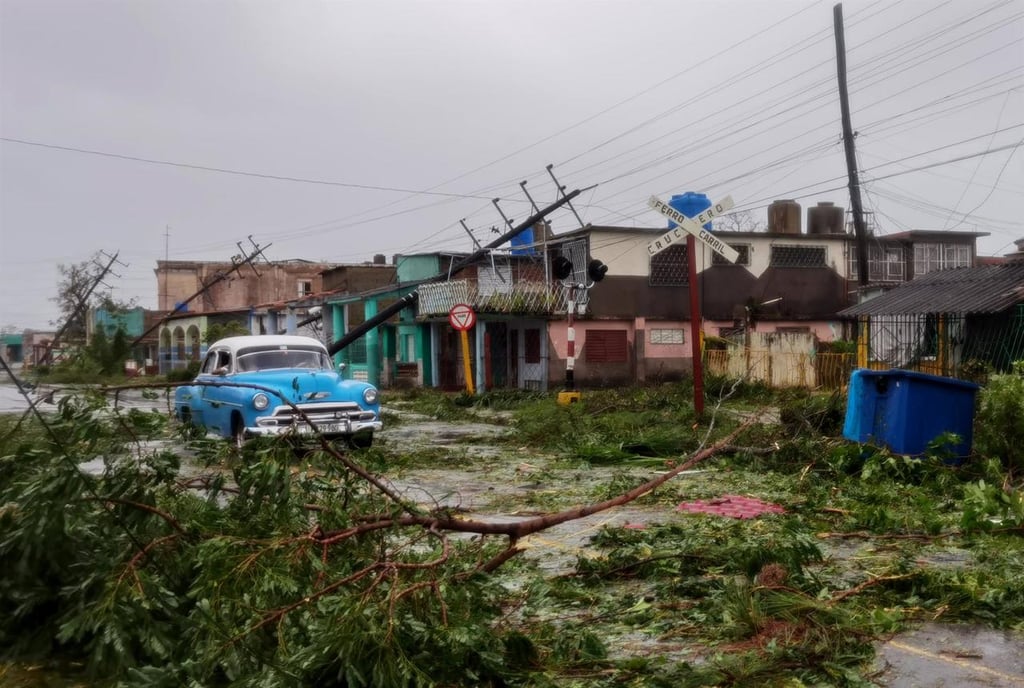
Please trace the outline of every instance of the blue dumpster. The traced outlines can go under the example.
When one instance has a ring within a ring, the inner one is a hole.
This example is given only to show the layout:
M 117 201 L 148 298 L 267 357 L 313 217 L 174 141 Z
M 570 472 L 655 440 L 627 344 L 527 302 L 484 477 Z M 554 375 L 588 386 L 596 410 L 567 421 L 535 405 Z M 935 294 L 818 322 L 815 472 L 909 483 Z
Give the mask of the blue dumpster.
M 947 447 L 953 455 L 961 459 L 969 454 L 972 445 L 975 395 L 980 386 L 966 381 L 897 369 L 881 371 L 860 369 L 853 372 L 850 380 L 843 436 L 852 441 L 882 445 L 899 454 L 916 455 L 924 453 L 929 443 L 944 432 L 954 433 L 961 438 L 961 442 Z

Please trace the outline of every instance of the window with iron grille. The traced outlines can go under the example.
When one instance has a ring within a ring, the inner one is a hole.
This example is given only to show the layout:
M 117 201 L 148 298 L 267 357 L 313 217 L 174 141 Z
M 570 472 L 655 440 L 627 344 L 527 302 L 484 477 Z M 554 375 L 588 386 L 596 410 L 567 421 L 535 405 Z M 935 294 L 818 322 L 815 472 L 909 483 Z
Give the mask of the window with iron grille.
M 628 361 L 627 346 L 627 334 L 625 330 L 587 330 L 584 351 L 586 361 L 594 363 L 619 363 Z
M 826 249 L 822 246 L 778 245 L 772 245 L 770 255 L 770 263 L 771 267 L 802 268 L 809 268 L 826 267 Z
M 682 329 L 673 329 L 655 328 L 650 330 L 650 344 L 684 344 L 684 334 Z
M 935 270 L 959 267 L 971 267 L 971 246 L 964 244 L 932 243 L 915 243 L 914 248 L 914 276 L 920 276 Z
M 735 263 L 731 263 L 723 256 L 716 252 L 712 252 L 712 265 L 725 265 L 750 266 L 750 244 L 734 244 L 730 243 L 729 246 L 737 251 L 739 255 Z
M 349 344 L 346 350 L 350 364 L 364 364 L 368 362 L 367 355 L 366 342 L 365 337 L 360 337 Z
M 872 244 L 867 247 L 867 256 L 870 281 L 903 281 L 905 273 L 903 251 L 899 246 L 885 246 L 877 244 Z M 849 279 L 854 280 L 859 279 L 859 260 L 856 247 L 851 244 L 848 248 L 848 271 Z
M 673 245 L 650 258 L 650 286 L 679 286 L 688 284 L 688 267 L 687 248 L 685 244 Z
M 898 248 L 887 248 L 885 254 L 886 277 L 891 280 L 902 280 L 904 275 L 903 252 Z

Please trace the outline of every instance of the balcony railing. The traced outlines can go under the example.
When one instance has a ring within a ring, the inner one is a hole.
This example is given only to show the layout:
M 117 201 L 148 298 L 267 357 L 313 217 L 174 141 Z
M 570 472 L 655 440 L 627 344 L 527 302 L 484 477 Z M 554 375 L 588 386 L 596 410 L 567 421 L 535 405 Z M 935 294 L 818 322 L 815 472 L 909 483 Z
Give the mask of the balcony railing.
M 565 290 L 561 285 L 530 281 L 502 285 L 500 289 L 480 289 L 478 282 L 467 280 L 456 280 L 419 286 L 418 318 L 446 315 L 454 305 L 461 303 L 467 304 L 480 313 L 516 314 L 523 315 L 552 315 L 566 312 L 567 307 Z

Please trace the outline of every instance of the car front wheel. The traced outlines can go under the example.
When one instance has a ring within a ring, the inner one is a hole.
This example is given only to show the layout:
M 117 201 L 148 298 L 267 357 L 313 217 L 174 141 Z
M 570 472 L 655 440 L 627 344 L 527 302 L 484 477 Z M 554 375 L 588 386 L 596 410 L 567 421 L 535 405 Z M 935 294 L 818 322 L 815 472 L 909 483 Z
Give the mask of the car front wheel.
M 366 432 L 357 434 L 346 436 L 347 444 L 354 449 L 362 449 L 371 448 L 373 441 L 373 432 Z
M 232 429 L 231 442 L 236 449 L 241 450 L 246 440 L 245 426 L 241 416 L 236 414 L 232 416 Z
M 201 434 L 199 427 L 195 423 L 192 417 L 191 409 L 187 407 L 183 407 L 180 411 L 179 417 L 183 428 L 183 432 L 186 439 L 193 439 L 198 438 Z

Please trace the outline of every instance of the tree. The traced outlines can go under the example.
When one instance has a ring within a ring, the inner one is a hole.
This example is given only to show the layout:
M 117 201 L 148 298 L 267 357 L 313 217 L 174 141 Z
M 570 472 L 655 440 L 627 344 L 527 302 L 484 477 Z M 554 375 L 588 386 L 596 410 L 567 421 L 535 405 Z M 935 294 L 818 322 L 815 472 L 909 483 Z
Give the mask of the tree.
M 749 232 L 760 231 L 764 231 L 766 227 L 765 223 L 754 219 L 753 214 L 749 211 L 737 211 L 720 217 L 714 221 L 714 229 L 722 231 L 745 231 Z
M 93 298 L 97 280 L 101 271 L 95 260 L 99 253 L 92 260 L 69 264 L 58 264 L 57 268 L 61 278 L 57 286 L 57 296 L 51 300 L 57 304 L 60 315 L 58 321 L 51 321 L 51 325 L 64 327 L 63 341 L 68 342 L 84 342 L 86 337 L 86 323 L 84 315 L 91 299 L 98 303 L 98 298 Z
M 205 343 L 212 344 L 221 339 L 232 336 L 242 336 L 251 334 L 248 328 L 236 321 L 232 321 L 225 323 L 215 323 L 208 325 L 204 338 Z
M 123 371 L 124 363 L 131 355 L 130 341 L 124 329 L 118 326 L 110 345 L 110 358 L 114 373 Z
M 103 285 L 101 281 L 107 270 L 101 260 L 102 254 L 96 253 L 89 260 L 71 264 L 58 264 L 58 271 L 61 277 L 58 283 L 57 297 L 50 299 L 57 304 L 60 312 L 60 321 L 51 321 L 52 325 L 64 327 L 63 340 L 67 342 L 84 342 L 86 337 L 86 324 L 85 313 L 90 308 L 101 308 L 113 314 L 126 311 L 135 307 L 135 300 L 122 301 L 115 300 L 109 292 L 100 289 Z

